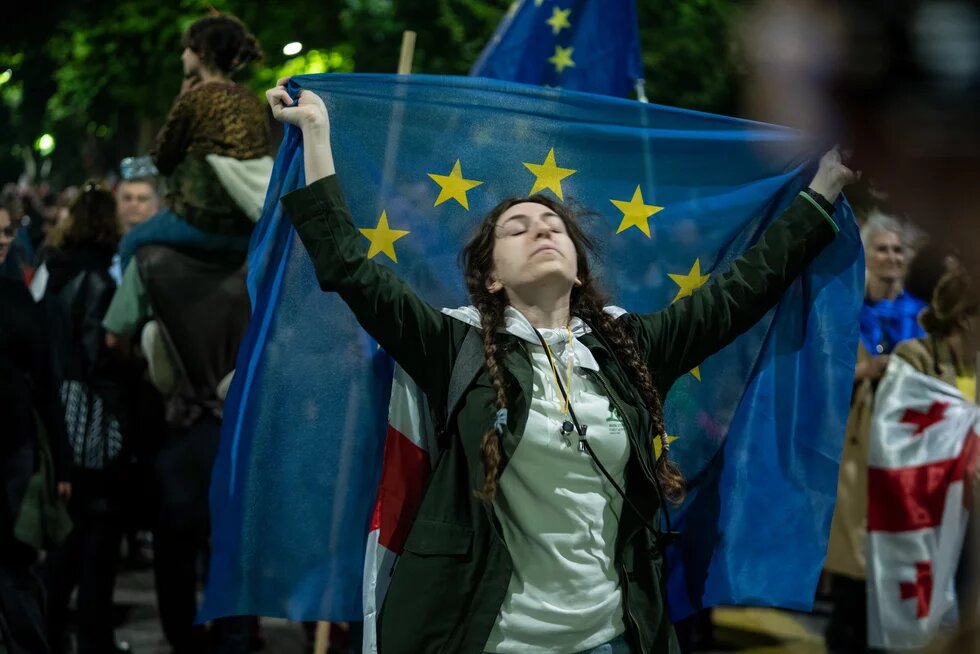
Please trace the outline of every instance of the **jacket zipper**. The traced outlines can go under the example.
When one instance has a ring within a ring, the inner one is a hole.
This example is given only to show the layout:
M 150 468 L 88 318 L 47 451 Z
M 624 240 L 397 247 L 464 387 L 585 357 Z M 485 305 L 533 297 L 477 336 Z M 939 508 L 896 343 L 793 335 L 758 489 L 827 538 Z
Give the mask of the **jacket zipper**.
M 629 581 L 625 566 L 620 564 L 621 579 L 621 583 L 623 598 L 623 606 L 625 614 L 634 634 L 636 634 L 636 640 L 639 645 L 641 654 L 646 654 L 646 649 L 639 632 L 638 623 L 631 611 L 628 599 L 629 592 L 628 589 Z
M 599 382 L 610 401 L 616 409 L 620 416 L 624 417 L 623 423 L 631 441 L 637 449 L 641 469 L 651 482 L 655 483 L 650 473 L 646 467 L 640 444 L 636 441 L 636 437 L 631 428 L 629 420 L 625 419 L 626 414 L 622 411 L 622 407 L 606 381 L 600 373 L 589 371 Z M 629 579 L 624 565 L 620 563 L 621 581 L 624 613 L 631 625 L 642 654 L 647 652 L 640 634 L 637 620 L 632 613 L 629 602 Z M 629 542 L 642 527 L 636 529 L 623 543 Z

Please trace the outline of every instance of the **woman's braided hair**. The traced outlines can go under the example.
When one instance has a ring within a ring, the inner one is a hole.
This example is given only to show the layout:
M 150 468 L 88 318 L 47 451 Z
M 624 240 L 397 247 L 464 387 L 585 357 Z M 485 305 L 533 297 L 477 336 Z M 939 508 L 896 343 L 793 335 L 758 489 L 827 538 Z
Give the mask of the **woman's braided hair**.
M 616 358 L 625 368 L 650 414 L 653 425 L 653 438 L 663 438 L 665 431 L 662 401 L 646 364 L 641 357 L 632 335 L 625 325 L 604 311 L 607 299 L 591 275 L 589 259 L 596 253 L 596 244 L 583 230 L 579 222 L 580 211 L 572 206 L 539 194 L 524 198 L 510 198 L 503 201 L 490 211 L 461 253 L 466 285 L 473 303 L 480 313 L 485 364 L 496 394 L 497 411 L 507 409 L 506 383 L 503 375 L 504 353 L 498 342 L 497 333 L 503 324 L 507 301 L 504 293 L 491 293 L 487 287 L 492 269 L 496 222 L 511 207 L 522 202 L 533 202 L 546 206 L 562 219 L 577 254 L 577 275 L 582 284 L 571 290 L 570 312 L 582 319 L 610 345 Z M 496 496 L 501 458 L 501 439 L 496 427 L 491 427 L 483 436 L 481 446 L 484 469 L 484 482 L 478 497 L 489 503 Z M 667 500 L 676 504 L 683 500 L 685 490 L 683 477 L 664 449 L 654 471 Z

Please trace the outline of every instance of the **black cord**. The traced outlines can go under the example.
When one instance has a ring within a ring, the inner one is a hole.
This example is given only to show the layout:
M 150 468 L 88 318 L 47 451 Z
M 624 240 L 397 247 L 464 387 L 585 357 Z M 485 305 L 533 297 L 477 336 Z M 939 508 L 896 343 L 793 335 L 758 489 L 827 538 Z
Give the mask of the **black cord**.
M 666 532 L 665 540 L 668 544 L 678 535 L 673 531 L 668 502 L 655 469 L 652 478 L 653 482 L 658 495 L 658 499 L 663 510 Z M 599 329 L 591 328 L 596 337 L 601 341 L 604 346 L 612 355 L 620 369 L 624 371 L 627 370 L 619 359 L 616 351 L 605 338 Z M 641 397 L 636 393 L 635 389 L 631 386 L 630 391 L 638 405 L 642 406 L 643 402 Z M 654 462 L 655 468 L 660 465 L 662 460 L 668 455 L 665 449 L 660 460 Z
M 663 495 L 659 482 L 654 473 L 654 482 L 663 507 L 668 531 L 667 537 L 654 528 L 634 504 L 601 462 L 592 447 L 586 436 L 587 427 L 580 424 L 575 414 L 570 400 L 557 373 L 554 362 L 549 353 L 549 362 L 555 375 L 556 381 L 576 430 L 586 451 L 600 471 L 639 519 L 641 524 L 654 538 L 662 550 L 662 546 L 669 543 L 673 536 L 670 526 L 670 521 L 666 506 L 663 501 Z M 548 347 L 542 335 L 538 330 L 534 329 L 544 349 L 548 353 Z

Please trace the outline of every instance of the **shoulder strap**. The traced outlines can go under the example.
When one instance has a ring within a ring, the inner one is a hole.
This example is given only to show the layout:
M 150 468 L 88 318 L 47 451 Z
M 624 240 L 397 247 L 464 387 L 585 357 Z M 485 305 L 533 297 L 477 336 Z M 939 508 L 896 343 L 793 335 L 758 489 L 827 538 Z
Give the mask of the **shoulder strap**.
M 478 329 L 471 327 L 464 338 L 458 355 L 452 369 L 448 388 L 445 419 L 446 423 L 443 427 L 448 428 L 449 423 L 455 413 L 457 406 L 463 395 L 476 378 L 484 366 L 485 361 L 483 352 L 481 335 Z

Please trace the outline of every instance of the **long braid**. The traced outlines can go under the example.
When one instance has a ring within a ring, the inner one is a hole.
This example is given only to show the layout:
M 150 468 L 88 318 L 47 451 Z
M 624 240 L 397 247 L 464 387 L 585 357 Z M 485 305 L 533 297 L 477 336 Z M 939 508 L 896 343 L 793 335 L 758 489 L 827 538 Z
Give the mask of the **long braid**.
M 654 438 L 662 438 L 666 442 L 666 432 L 663 407 L 661 397 L 654 384 L 648 367 L 641 357 L 633 337 L 621 323 L 604 311 L 602 297 L 589 285 L 578 292 L 575 311 L 603 335 L 614 349 L 616 357 L 626 366 L 650 414 L 653 424 Z M 669 457 L 668 448 L 664 447 L 655 467 L 655 473 L 662 488 L 667 500 L 674 504 L 678 504 L 684 499 L 685 487 L 683 477 L 676 465 Z
M 504 306 L 496 297 L 490 296 L 477 299 L 477 307 L 481 315 L 482 337 L 485 363 L 489 378 L 496 392 L 496 404 L 499 420 L 482 436 L 481 449 L 484 471 L 483 489 L 476 494 L 484 502 L 492 502 L 495 497 L 498 486 L 498 476 L 501 459 L 501 432 L 505 426 L 507 405 L 506 388 L 503 373 L 503 354 L 497 343 L 496 333 L 503 320 Z M 502 414 L 503 420 L 499 418 Z

